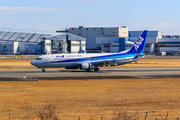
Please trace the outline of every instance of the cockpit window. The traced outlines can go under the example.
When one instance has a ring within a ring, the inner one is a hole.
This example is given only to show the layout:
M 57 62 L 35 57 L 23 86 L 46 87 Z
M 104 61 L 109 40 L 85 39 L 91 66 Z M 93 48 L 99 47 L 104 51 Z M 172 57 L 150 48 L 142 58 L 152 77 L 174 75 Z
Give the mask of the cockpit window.
M 37 58 L 34 60 L 42 60 L 42 58 Z

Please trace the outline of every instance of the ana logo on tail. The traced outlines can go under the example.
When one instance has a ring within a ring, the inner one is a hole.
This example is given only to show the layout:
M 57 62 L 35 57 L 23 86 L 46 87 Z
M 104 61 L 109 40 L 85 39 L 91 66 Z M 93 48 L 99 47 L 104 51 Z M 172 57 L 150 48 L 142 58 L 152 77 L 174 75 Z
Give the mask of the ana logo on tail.
M 134 45 L 136 52 L 137 50 L 142 43 L 142 41 L 143 41 L 145 40 L 141 37 L 139 37 L 137 41 L 136 41 Z

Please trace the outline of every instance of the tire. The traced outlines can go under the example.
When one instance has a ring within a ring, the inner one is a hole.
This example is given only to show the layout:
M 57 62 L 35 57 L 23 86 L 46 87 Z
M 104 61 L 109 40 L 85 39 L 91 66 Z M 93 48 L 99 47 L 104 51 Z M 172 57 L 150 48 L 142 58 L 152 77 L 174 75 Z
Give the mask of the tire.
M 99 68 L 95 68 L 94 70 L 95 72 L 99 72 Z
M 87 71 L 86 69 L 86 72 L 90 72 L 89 68 Z
M 42 72 L 45 72 L 45 69 L 43 69 Z

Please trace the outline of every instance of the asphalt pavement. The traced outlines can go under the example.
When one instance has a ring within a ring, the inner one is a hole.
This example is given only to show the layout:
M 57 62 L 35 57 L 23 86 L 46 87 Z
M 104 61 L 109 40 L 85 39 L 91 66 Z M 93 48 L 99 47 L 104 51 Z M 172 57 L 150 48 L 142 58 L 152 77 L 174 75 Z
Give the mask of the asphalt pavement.
M 92 71 L 88 72 L 80 70 L 46 70 L 46 72 L 42 72 L 41 70 L 27 70 L 19 71 L 21 70 L 7 71 L 0 71 L 0 81 L 25 81 L 44 80 L 76 80 L 99 79 L 140 79 L 159 78 L 180 78 L 180 68 L 178 67 L 160 67 L 136 68 L 132 68 L 126 67 L 128 68 L 121 68 L 119 67 L 115 68 L 111 67 L 109 68 L 101 69 L 99 70 L 101 71 L 97 72 Z

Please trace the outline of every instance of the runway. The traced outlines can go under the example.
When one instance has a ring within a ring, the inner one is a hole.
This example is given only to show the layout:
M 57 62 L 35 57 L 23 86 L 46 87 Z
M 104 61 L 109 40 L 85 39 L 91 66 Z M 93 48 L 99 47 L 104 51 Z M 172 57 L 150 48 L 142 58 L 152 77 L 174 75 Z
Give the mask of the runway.
M 178 67 L 158 67 L 138 68 L 128 68 L 130 67 L 125 68 L 121 68 L 117 67 L 118 68 L 108 68 L 102 69 L 98 72 L 92 72 L 94 71 L 89 72 L 78 70 L 46 70 L 46 72 L 41 72 L 41 70 L 34 70 L 14 71 L 0 71 L 0 81 L 25 81 L 44 80 L 72 80 L 85 79 L 83 80 L 92 79 L 139 79 L 158 78 L 180 78 L 180 68 Z

